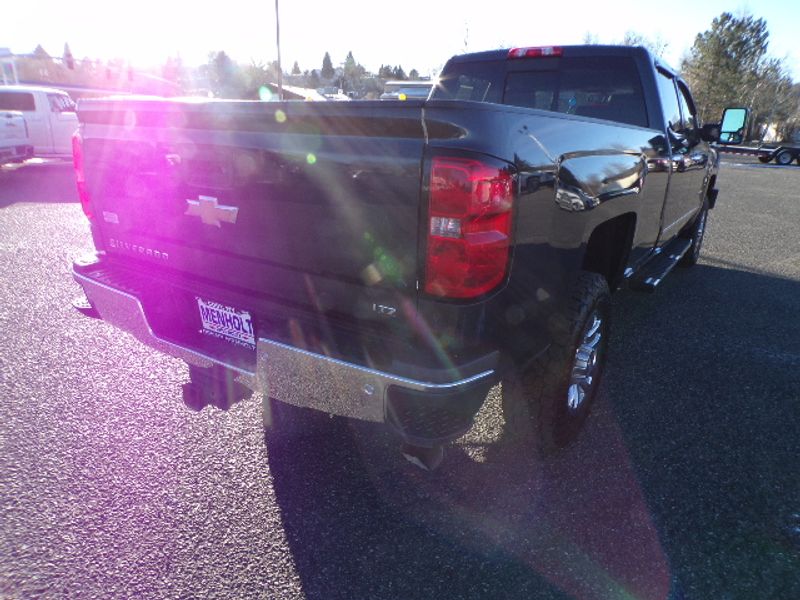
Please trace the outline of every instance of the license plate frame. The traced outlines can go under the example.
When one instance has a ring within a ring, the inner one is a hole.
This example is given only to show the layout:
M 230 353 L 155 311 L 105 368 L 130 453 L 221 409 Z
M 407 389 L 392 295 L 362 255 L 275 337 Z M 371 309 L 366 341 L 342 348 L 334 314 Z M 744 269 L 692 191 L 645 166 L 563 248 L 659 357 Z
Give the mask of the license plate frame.
M 201 326 L 200 333 L 224 340 L 235 345 L 250 349 L 255 349 L 255 329 L 251 313 L 249 311 L 229 306 L 225 304 L 195 296 L 197 303 Z

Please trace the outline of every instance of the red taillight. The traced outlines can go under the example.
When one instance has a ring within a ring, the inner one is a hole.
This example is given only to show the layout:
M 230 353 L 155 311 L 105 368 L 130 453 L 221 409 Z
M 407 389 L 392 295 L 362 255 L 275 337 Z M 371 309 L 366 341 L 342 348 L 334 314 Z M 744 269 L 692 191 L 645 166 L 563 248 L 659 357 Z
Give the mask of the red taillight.
M 84 165 L 83 142 L 80 131 L 76 131 L 72 137 L 73 162 L 75 171 L 78 194 L 83 211 L 88 218 L 92 219 L 93 215 L 90 209 L 90 199 L 85 180 Z
M 509 59 L 520 58 L 534 58 L 555 57 L 559 57 L 563 55 L 563 48 L 556 46 L 546 46 L 542 47 L 516 48 L 510 50 L 508 56 Z
M 432 160 L 425 285 L 425 292 L 435 296 L 457 298 L 473 298 L 491 291 L 504 279 L 508 262 L 512 220 L 512 209 L 514 192 L 513 179 L 508 170 L 471 159 L 437 157 Z

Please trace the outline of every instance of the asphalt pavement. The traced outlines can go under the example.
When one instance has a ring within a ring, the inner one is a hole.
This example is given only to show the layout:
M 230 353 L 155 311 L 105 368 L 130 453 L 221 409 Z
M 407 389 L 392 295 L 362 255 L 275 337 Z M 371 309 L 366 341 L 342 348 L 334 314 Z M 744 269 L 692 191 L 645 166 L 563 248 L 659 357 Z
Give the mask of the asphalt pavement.
M 285 444 L 264 439 L 258 397 L 242 402 L 226 412 L 208 408 L 197 414 L 182 406 L 179 386 L 188 380 L 187 368 L 179 361 L 155 353 L 103 323 L 79 316 L 69 305 L 80 289 L 70 278 L 70 261 L 90 248 L 88 224 L 77 206 L 70 165 L 27 165 L 0 175 L 0 598 L 360 598 L 794 599 L 800 592 L 800 167 L 774 168 L 726 156 L 699 266 L 673 272 L 653 295 L 623 290 L 615 296 L 608 370 L 595 408 L 578 443 L 545 462 L 497 451 L 500 421 L 495 389 L 472 431 L 448 449 L 442 468 L 430 475 L 405 463 L 394 440 L 377 426 L 298 413 L 309 425 L 309 433 Z

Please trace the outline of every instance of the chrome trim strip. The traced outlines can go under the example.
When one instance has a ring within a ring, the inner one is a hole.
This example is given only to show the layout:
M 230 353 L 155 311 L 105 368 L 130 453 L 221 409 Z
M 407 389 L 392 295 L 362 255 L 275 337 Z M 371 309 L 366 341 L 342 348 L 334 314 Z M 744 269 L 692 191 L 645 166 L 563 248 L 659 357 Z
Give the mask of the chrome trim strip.
M 157 337 L 150 327 L 139 298 L 73 271 L 73 277 L 83 288 L 88 299 L 104 320 L 122 330 L 131 333 L 139 341 L 157 350 L 201 367 L 219 365 L 237 372 L 239 381 L 254 390 L 292 405 L 316 409 L 336 415 L 378 422 L 385 422 L 385 399 L 388 386 L 395 385 L 422 392 L 446 391 L 492 377 L 496 371 L 489 369 L 462 379 L 446 383 L 436 383 L 411 379 L 347 362 L 260 337 L 256 344 L 256 369 L 254 373 Z M 325 387 L 319 386 L 319 381 L 325 381 Z
M 699 208 L 694 208 L 682 216 L 667 227 L 663 229 L 662 234 L 675 226 L 685 220 L 689 220 L 686 218 L 692 216 L 700 210 Z
M 495 371 L 490 369 L 469 377 L 449 383 L 439 384 L 411 379 L 372 369 L 323 355 L 304 350 L 285 344 L 259 337 L 258 344 L 273 348 L 277 348 L 296 353 L 301 356 L 328 362 L 334 366 L 353 369 L 368 376 L 382 378 L 392 383 L 420 391 L 444 391 L 469 384 L 492 375 Z

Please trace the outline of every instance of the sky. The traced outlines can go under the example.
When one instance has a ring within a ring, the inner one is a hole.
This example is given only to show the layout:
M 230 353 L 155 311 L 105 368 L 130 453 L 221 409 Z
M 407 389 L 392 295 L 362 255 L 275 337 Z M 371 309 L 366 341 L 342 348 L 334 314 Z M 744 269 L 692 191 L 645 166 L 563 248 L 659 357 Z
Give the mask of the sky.
M 787 59 L 786 65 L 795 80 L 800 80 L 800 46 L 797 42 L 800 25 L 800 0 L 751 1 L 747 0 L 672 0 L 666 3 L 625 0 L 559 0 L 548 2 L 532 0 L 506 0 L 502 3 L 484 0 L 405 0 L 398 2 L 351 0 L 280 0 L 281 60 L 287 72 L 296 60 L 302 70 L 321 68 L 324 52 L 329 52 L 335 66 L 343 62 L 349 50 L 370 71 L 376 72 L 381 64 L 401 65 L 407 73 L 414 67 L 423 75 L 435 75 L 449 57 L 462 52 L 521 46 L 580 44 L 589 33 L 601 43 L 620 42 L 627 30 L 669 43 L 664 59 L 676 67 L 699 33 L 709 28 L 714 17 L 725 11 L 741 14 L 746 11 L 766 20 L 770 34 L 770 55 Z M 18 53 L 28 53 L 40 43 L 51 55 L 60 56 L 67 41 L 75 58 L 123 58 L 139 69 L 162 64 L 168 56 L 180 56 L 187 65 L 206 63 L 209 52 L 223 50 L 238 62 L 269 62 L 276 58 L 275 0 L 220 0 L 210 2 L 177 0 L 16 0 L 4 3 L 0 45 Z

